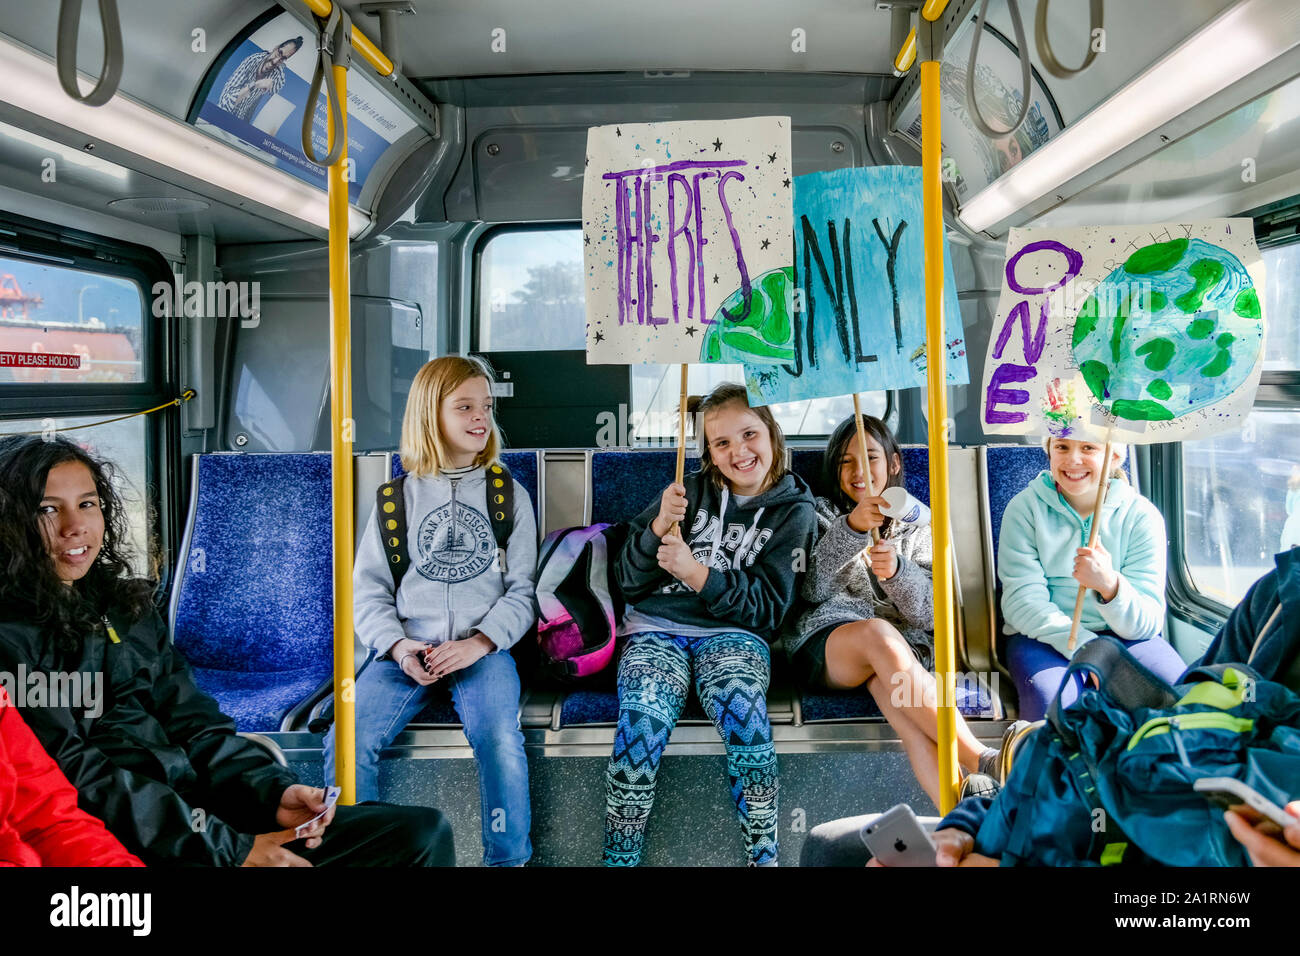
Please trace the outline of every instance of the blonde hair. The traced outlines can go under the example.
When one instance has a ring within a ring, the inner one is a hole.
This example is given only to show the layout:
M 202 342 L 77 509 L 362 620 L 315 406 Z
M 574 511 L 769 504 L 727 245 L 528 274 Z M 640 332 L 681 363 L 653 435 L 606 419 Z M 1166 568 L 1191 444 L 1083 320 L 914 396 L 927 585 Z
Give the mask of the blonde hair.
M 1117 455 L 1119 460 L 1110 471 L 1108 478 L 1117 478 L 1128 484 L 1128 477 L 1124 471 L 1123 465 L 1127 457 L 1128 446 L 1122 443 L 1112 444 L 1111 452 L 1113 457 Z M 1050 436 L 1044 439 L 1043 446 L 1049 457 L 1050 464 L 1051 443 L 1056 440 L 1070 440 L 1060 436 Z M 1101 445 L 1104 452 L 1105 442 L 1092 442 Z M 1086 439 L 1073 439 L 1082 441 Z M 1090 438 L 1085 440 L 1092 441 Z
M 492 369 L 479 357 L 450 355 L 437 358 L 427 363 L 417 372 L 408 395 L 402 426 L 400 452 L 403 467 L 411 476 L 439 475 L 447 466 L 449 455 L 439 426 L 441 404 L 458 387 L 471 378 L 484 378 L 492 386 L 494 380 Z M 488 437 L 486 447 L 474 458 L 473 467 L 481 467 L 497 463 L 503 444 L 494 414 L 487 427 Z

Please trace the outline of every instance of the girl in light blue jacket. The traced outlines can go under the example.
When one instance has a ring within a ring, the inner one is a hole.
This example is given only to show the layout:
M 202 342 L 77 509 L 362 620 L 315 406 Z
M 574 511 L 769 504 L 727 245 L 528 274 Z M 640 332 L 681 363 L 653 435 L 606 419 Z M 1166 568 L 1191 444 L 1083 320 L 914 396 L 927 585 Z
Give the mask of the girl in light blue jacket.
M 1161 636 L 1164 624 L 1167 538 L 1163 519 L 1156 507 L 1127 484 L 1122 471 L 1123 449 L 1113 451 L 1111 463 L 1103 463 L 1103 444 L 1055 437 L 1048 442 L 1049 467 L 1011 500 L 1005 511 L 999 540 L 998 573 L 1003 589 L 1002 602 L 1007 662 L 1019 695 L 1021 719 L 1040 720 L 1059 688 L 1068 662 L 1067 647 L 1078 586 L 1088 587 L 1075 649 L 1102 633 L 1119 638 L 1145 667 L 1172 683 L 1186 669 L 1183 660 Z M 1097 546 L 1087 547 L 1098 484 L 1104 472 L 1109 482 Z M 1063 690 L 1063 704 L 1074 701 L 1080 685 L 1076 682 Z

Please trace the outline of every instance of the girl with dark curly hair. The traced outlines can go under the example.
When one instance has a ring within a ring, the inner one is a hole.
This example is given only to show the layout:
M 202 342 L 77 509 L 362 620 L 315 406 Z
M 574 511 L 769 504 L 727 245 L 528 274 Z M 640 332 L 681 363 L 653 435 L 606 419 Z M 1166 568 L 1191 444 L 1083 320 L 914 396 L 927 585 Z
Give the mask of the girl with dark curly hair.
M 111 608 L 132 621 L 150 612 L 152 583 L 132 576 L 128 546 L 127 519 L 117 485 L 117 474 L 111 463 L 100 461 L 66 438 L 48 440 L 34 436 L 0 437 L 0 617 L 36 625 L 63 650 L 76 650 L 87 634 L 103 626 L 102 619 Z
M 44 675 L 46 687 L 96 686 L 95 704 L 86 709 L 53 692 L 17 704 L 23 719 L 78 792 L 78 805 L 102 820 L 130 851 L 150 863 L 303 867 L 328 863 L 446 865 L 453 861 L 449 826 L 437 811 L 384 805 L 326 808 L 323 789 L 304 786 L 256 743 L 235 733 L 235 725 L 197 685 L 151 600 L 151 583 L 133 577 L 125 548 L 126 522 L 111 466 L 64 439 L 10 436 L 0 440 L 0 675 Z

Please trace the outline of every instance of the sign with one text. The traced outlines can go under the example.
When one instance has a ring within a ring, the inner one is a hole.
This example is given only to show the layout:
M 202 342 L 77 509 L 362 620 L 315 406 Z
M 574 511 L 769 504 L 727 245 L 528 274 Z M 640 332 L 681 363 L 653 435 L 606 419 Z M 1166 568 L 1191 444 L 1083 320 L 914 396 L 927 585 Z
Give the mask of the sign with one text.
M 981 394 L 983 429 L 989 434 L 1036 434 L 1097 439 L 1113 426 L 1113 440 L 1132 444 L 1177 441 L 1236 427 L 1249 410 L 1261 375 L 1265 321 L 1262 308 L 1264 273 L 1250 219 L 1219 219 L 1199 223 L 1064 229 L 1011 229 L 1001 295 L 991 335 Z

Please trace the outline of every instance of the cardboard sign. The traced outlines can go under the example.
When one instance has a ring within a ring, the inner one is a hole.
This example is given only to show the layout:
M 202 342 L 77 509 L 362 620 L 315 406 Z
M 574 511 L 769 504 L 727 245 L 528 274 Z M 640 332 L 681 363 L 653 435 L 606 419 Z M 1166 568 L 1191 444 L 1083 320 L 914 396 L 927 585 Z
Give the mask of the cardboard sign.
M 793 356 L 791 253 L 792 249 L 790 123 L 787 117 L 762 117 L 733 120 L 595 126 L 589 131 L 583 205 L 587 324 L 587 362 L 594 364 L 693 363 L 708 361 L 707 344 L 720 334 L 755 362 L 789 361 Z
M 1252 405 L 1261 374 L 1265 325 L 1262 294 L 1264 272 L 1249 219 L 1220 219 L 1200 223 L 1066 229 L 1012 229 L 1009 234 L 1002 290 L 989 345 L 981 394 L 983 427 L 989 434 L 1036 434 L 1099 439 L 1113 424 L 1115 442 L 1154 443 L 1202 437 L 1238 426 Z
M 796 177 L 794 198 L 797 287 L 794 317 L 794 354 L 788 364 L 760 366 L 724 346 L 718 361 L 746 363 L 746 379 L 752 404 L 764 404 L 833 397 L 857 392 L 925 386 L 927 379 L 925 272 L 920 168 L 888 166 L 845 169 Z M 944 322 L 947 354 L 946 381 L 962 385 L 970 379 L 951 257 L 945 253 Z

